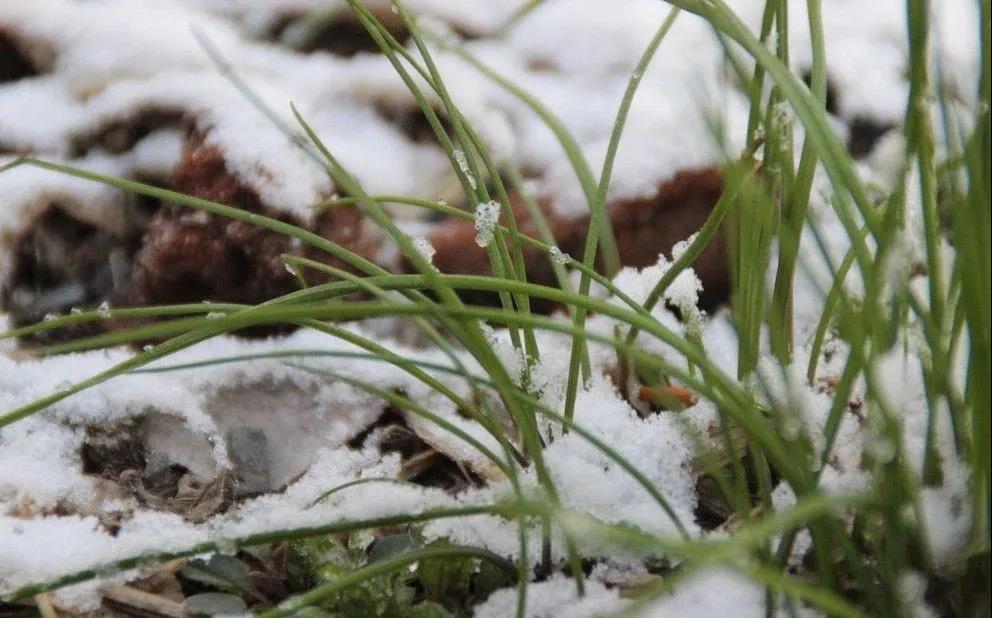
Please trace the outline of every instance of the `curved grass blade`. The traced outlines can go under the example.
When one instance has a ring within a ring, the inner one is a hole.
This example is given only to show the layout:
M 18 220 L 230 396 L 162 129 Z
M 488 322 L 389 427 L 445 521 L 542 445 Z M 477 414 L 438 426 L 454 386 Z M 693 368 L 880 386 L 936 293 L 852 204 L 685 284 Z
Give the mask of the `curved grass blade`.
M 338 592 L 359 584 L 367 580 L 394 572 L 424 560 L 447 558 L 475 558 L 490 562 L 513 576 L 517 575 L 512 564 L 505 559 L 487 550 L 476 547 L 449 547 L 427 548 L 375 562 L 366 566 L 349 572 L 281 603 L 277 607 L 259 614 L 259 618 L 275 618 L 295 615 L 299 610 L 319 604 Z
M 606 199 L 616 154 L 630 108 L 642 77 L 659 47 L 680 13 L 679 8 L 673 8 L 646 47 L 632 73 L 620 103 L 611 134 L 593 204 L 590 205 L 591 219 L 587 232 L 582 261 L 586 266 L 594 266 L 598 240 L 598 229 L 609 227 L 606 212 Z M 588 380 L 588 354 L 582 336 L 573 339 L 570 355 L 569 372 L 566 383 L 565 418 L 570 419 L 574 412 L 580 369 L 584 378 Z M 582 308 L 577 308 L 573 316 L 573 322 L 580 333 L 584 326 L 586 315 Z M 588 295 L 590 291 L 590 278 L 583 273 L 579 286 L 579 294 Z M 606 264 L 607 276 L 614 275 L 619 268 L 619 257 L 615 264 Z M 612 250 L 616 251 L 614 238 Z

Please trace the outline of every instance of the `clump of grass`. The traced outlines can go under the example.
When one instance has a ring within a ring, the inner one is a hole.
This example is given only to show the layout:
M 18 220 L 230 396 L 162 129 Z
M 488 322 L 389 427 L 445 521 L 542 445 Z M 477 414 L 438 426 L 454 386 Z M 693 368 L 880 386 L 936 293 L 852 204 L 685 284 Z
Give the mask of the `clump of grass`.
M 472 214 L 440 203 L 366 193 L 294 108 L 306 149 L 322 163 L 343 196 L 318 206 L 356 204 L 394 239 L 418 274 L 394 275 L 319 236 L 277 220 L 159 188 L 26 157 L 4 167 L 32 165 L 266 227 L 308 243 L 349 265 L 358 275 L 287 255 L 290 266 L 321 270 L 337 278 L 255 306 L 224 304 L 115 309 L 66 316 L 6 333 L 16 336 L 107 318 L 158 317 L 160 322 L 47 348 L 50 355 L 157 338 L 165 341 L 98 375 L 0 416 L 0 427 L 16 422 L 76 393 L 208 339 L 259 324 L 288 323 L 306 326 L 355 344 L 370 358 L 397 366 L 462 408 L 495 438 L 499 451 L 461 435 L 509 477 L 515 496 L 504 502 L 277 531 L 232 540 L 235 548 L 290 541 L 301 555 L 334 536 L 387 526 L 414 526 L 432 519 L 487 514 L 515 520 L 519 526 L 520 561 L 516 566 L 480 548 L 412 545 L 375 561 L 359 556 L 349 562 L 310 560 L 303 591 L 266 611 L 266 615 L 289 615 L 314 607 L 337 610 L 414 612 L 415 604 L 397 601 L 414 584 L 436 592 L 431 611 L 458 611 L 485 571 L 503 585 L 518 584 L 518 615 L 524 615 L 532 572 L 526 561 L 530 523 L 540 521 L 543 570 L 567 569 L 581 592 L 584 565 L 572 539 L 589 535 L 617 548 L 651 548 L 684 561 L 671 576 L 635 592 L 635 608 L 663 594 L 689 572 L 717 564 L 735 567 L 766 587 L 769 610 L 801 600 L 834 615 L 905 615 L 899 580 L 909 568 L 926 575 L 944 612 L 970 615 L 988 611 L 988 592 L 974 589 L 989 561 L 990 435 L 990 229 L 989 2 L 981 2 L 982 68 L 977 107 L 968 118 L 942 100 L 945 143 L 938 144 L 931 100 L 943 92 L 930 73 L 928 1 L 907 0 L 910 95 L 904 125 L 907 146 L 901 181 L 881 202 L 873 199 L 825 114 L 828 43 L 823 34 L 819 0 L 808 0 L 808 24 L 790 24 L 786 0 L 768 0 L 760 34 L 751 33 L 723 0 L 677 0 L 635 69 L 619 107 L 604 167 L 597 180 L 571 134 L 540 101 L 448 41 L 438 40 L 533 109 L 556 135 L 586 195 L 591 217 L 584 253 L 567 264 L 582 273 L 577 290 L 571 288 L 547 230 L 540 240 L 520 234 L 501 177 L 520 182 L 511 162 L 499 164 L 450 97 L 417 21 L 400 2 L 394 3 L 414 45 L 405 49 L 359 2 L 348 0 L 357 17 L 406 83 L 473 204 L 498 203 L 504 218 L 487 247 L 493 274 L 487 278 L 438 274 L 380 204 L 402 203 L 462 218 Z M 700 233 L 639 305 L 611 283 L 619 262 L 605 207 L 614 158 L 638 83 L 680 10 L 703 17 L 730 49 L 744 50 L 754 65 L 730 57 L 747 90 L 751 105 L 746 148 L 725 164 L 723 194 Z M 716 407 L 727 446 L 740 434 L 746 455 L 726 463 L 712 452 L 701 458 L 738 526 L 722 540 L 691 538 L 638 465 L 573 421 L 576 394 L 589 373 L 587 342 L 606 342 L 637 375 L 676 378 Z M 603 521 L 563 507 L 543 459 L 542 418 L 590 441 L 644 486 L 683 534 L 670 538 Z M 739 339 L 738 372 L 728 376 L 712 361 L 698 336 L 673 332 L 650 313 L 675 279 L 717 234 L 726 234 L 732 249 L 732 317 Z M 808 210 L 818 166 L 830 180 L 833 206 L 852 246 L 839 265 L 824 257 L 834 277 L 808 357 L 798 355 L 793 335 L 793 303 L 801 243 L 823 235 Z M 930 559 L 920 505 L 923 488 L 940 484 L 945 469 L 933 435 L 942 415 L 949 416 L 956 453 L 970 474 L 972 538 L 951 577 Z M 822 349 L 830 331 L 850 351 L 833 388 L 833 401 L 821 440 L 799 439 L 788 426 L 801 414 L 762 392 L 770 377 L 762 374 L 762 337 L 766 335 L 780 375 L 802 361 L 809 386 L 816 384 Z M 462 377 L 475 393 L 495 392 L 520 438 L 512 440 L 488 397 L 462 398 L 415 362 L 337 326 L 338 322 L 382 315 L 408 315 L 454 362 L 445 370 Z M 482 321 L 507 326 L 512 344 L 533 360 L 540 358 L 537 330 L 555 330 L 573 338 L 564 408 L 553 411 L 515 383 L 480 326 Z M 848 495 L 825 495 L 819 484 L 853 388 L 865 384 L 865 413 L 889 452 L 865 462 L 870 491 Z M 903 352 L 905 331 L 920 329 L 925 353 L 916 356 L 928 396 L 927 448 L 920 476 L 904 451 L 899 410 L 888 397 L 884 359 Z M 906 182 L 918 183 L 924 235 L 926 295 L 886 270 L 901 254 L 908 219 Z M 807 27 L 814 46 L 810 88 L 789 70 L 788 31 Z M 345 376 L 325 375 L 372 393 L 457 435 L 458 429 L 406 397 Z M 522 247 L 543 250 L 558 268 L 559 288 L 527 282 Z M 120 569 L 222 549 L 208 542 L 185 551 L 129 558 L 106 567 Z M 687 370 L 639 348 L 638 332 L 664 342 L 685 357 Z M 788 568 L 791 549 L 802 529 L 810 533 L 812 564 L 796 573 Z M 584 330 L 588 312 L 610 316 L 627 328 L 614 338 Z M 99 576 L 99 569 L 12 591 L 14 599 Z M 568 307 L 568 323 L 532 314 L 530 300 L 551 299 Z M 457 293 L 465 288 L 497 292 L 500 308 L 466 306 Z M 771 491 L 785 482 L 798 499 L 791 509 L 774 510 Z M 552 527 L 562 530 L 568 565 L 551 564 Z M 524 493 L 517 477 L 525 465 L 536 471 L 541 496 Z M 613 305 L 589 295 L 595 281 L 628 306 Z M 476 376 L 458 361 L 454 346 L 472 356 L 484 374 Z M 959 355 L 967 358 L 964 384 L 951 368 Z M 865 292 L 853 295 L 845 281 L 857 273 Z M 437 112 L 419 84 L 426 84 L 442 102 Z M 800 153 L 794 152 L 794 122 L 804 131 Z M 294 361 L 324 351 L 285 351 Z M 607 275 L 593 269 L 600 252 Z M 374 300 L 344 300 L 359 291 Z

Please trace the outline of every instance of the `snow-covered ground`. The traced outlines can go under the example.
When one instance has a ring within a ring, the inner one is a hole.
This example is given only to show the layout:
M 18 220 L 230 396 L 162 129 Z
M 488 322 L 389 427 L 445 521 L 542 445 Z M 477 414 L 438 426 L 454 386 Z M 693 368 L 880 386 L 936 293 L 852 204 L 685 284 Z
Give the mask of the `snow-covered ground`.
M 323 491 L 358 478 L 398 475 L 399 457 L 346 444 L 373 424 L 386 406 L 379 399 L 340 382 L 268 358 L 170 371 L 122 375 L 0 429 L 0 591 L 4 592 L 155 551 L 185 552 L 211 541 L 223 550 L 234 539 L 270 531 L 461 505 L 486 504 L 513 497 L 509 483 L 475 449 L 434 424 L 410 415 L 407 421 L 422 439 L 490 482 L 452 497 L 438 489 L 372 483 L 355 486 L 307 509 Z M 412 109 L 415 104 L 387 61 L 378 53 L 343 57 L 295 52 L 257 39 L 282 17 L 327 3 L 304 0 L 33 0 L 0 2 L 0 25 L 38 58 L 41 74 L 0 86 L 0 153 L 30 153 L 122 177 L 166 177 L 179 158 L 182 136 L 175 125 L 151 132 L 123 154 L 77 146 L 113 123 L 156 110 L 182 115 L 223 152 L 230 171 L 275 210 L 308 219 L 311 205 L 335 193 L 323 169 L 292 144 L 222 76 L 196 39 L 203 35 L 288 124 L 292 101 L 369 193 L 457 199 L 453 172 L 438 146 L 413 141 L 372 106 Z M 670 8 L 652 0 L 547 0 L 503 36 L 496 29 L 522 1 L 410 0 L 426 26 L 444 24 L 473 36 L 464 44 L 476 57 L 540 98 L 573 133 L 594 170 L 600 169 L 621 95 L 639 55 Z M 723 156 L 708 128 L 709 113 L 722 118 L 731 154 L 739 151 L 745 131 L 747 102 L 723 63 L 723 51 L 706 22 L 681 14 L 641 83 L 616 161 L 610 198 L 645 197 L 680 170 L 719 163 Z M 680 414 L 640 417 L 605 375 L 615 362 L 609 347 L 593 346 L 593 377 L 578 393 L 574 421 L 636 463 L 669 502 L 690 536 L 706 535 L 694 520 L 699 440 L 718 416 L 705 399 Z M 900 1 L 823 0 L 829 78 L 837 96 L 836 128 L 843 136 L 857 119 L 896 126 L 904 115 L 907 96 L 905 6 Z M 559 213 L 582 215 L 588 206 L 555 137 L 528 108 L 452 54 L 437 51 L 438 66 L 457 104 L 498 156 L 511 158 L 533 174 L 536 193 L 553 197 Z M 202 480 L 228 469 L 244 475 L 263 470 L 254 494 L 222 514 L 199 520 L 142 507 L 114 481 L 83 471 L 83 444 L 121 430 L 144 446 L 149 468 L 178 463 Z M 543 454 L 564 504 L 603 520 L 674 537 L 676 525 L 640 484 L 576 432 L 555 438 Z M 795 321 L 796 361 L 784 375 L 772 361 L 760 365 L 769 400 L 799 411 L 795 436 L 820 440 L 833 395 L 827 386 L 845 364 L 846 348 L 829 339 L 816 388 L 805 385 L 804 370 L 830 276 L 818 247 L 807 238 L 797 279 Z M 0 173 L 0 278 L 10 277 L 12 240 L 54 202 L 81 221 L 113 231 L 127 197 L 122 192 L 34 168 L 21 167 Z M 29 360 L 11 341 L 0 341 L 0 412 L 8 411 L 110 368 L 133 354 L 124 348 Z M 714 569 L 694 573 L 649 610 L 663 616 L 763 615 L 763 589 L 733 572 Z M 924 490 L 922 505 L 934 560 L 949 562 L 967 538 L 969 513 L 952 505 L 969 500 L 965 465 L 957 462 L 947 427 L 937 426 L 936 443 L 945 463 L 944 486 Z M 345 356 L 299 357 L 302 363 L 399 391 L 497 451 L 500 446 L 480 426 L 460 415 L 451 401 L 391 364 Z M 937 2 L 936 60 L 967 97 L 977 82 L 979 56 L 972 1 Z M 283 351 L 357 352 L 357 347 L 305 329 L 261 340 L 216 337 L 157 362 L 158 366 Z M 861 456 L 886 450 L 874 427 L 853 412 L 845 414 L 821 487 L 835 494 L 867 488 Z M 881 364 L 900 412 L 906 456 L 921 467 L 929 408 L 913 355 Z M 580 616 L 622 609 L 626 601 L 597 580 L 579 601 L 569 581 L 559 576 L 532 587 L 531 616 Z M 514 556 L 519 552 L 516 523 L 484 515 L 431 522 L 424 533 Z M 562 410 L 570 340 L 559 334 L 540 334 L 541 360 L 531 367 L 531 386 L 551 409 Z M 692 320 L 713 363 L 735 376 L 737 340 L 726 311 Z M 829 204 L 830 183 L 818 174 L 812 208 L 836 264 L 848 249 L 848 237 Z M 884 138 L 857 168 L 864 178 L 886 188 L 902 147 L 894 134 Z M 443 352 L 393 342 L 381 323 L 349 326 L 405 358 L 451 366 Z M 672 256 L 660 256 L 658 266 L 620 271 L 613 283 L 639 302 L 671 264 Z M 802 73 L 811 62 L 803 1 L 791 2 L 791 63 Z M 99 579 L 58 591 L 56 602 L 77 611 L 99 604 Z M 591 535 L 578 543 L 584 555 L 608 558 L 616 569 L 638 569 L 639 552 L 616 553 Z M 671 288 L 669 300 L 685 317 L 694 306 L 699 282 L 688 272 Z M 522 380 L 523 362 L 503 331 L 494 331 L 493 345 L 515 378 Z M 516 599 L 510 590 L 496 593 L 477 610 L 480 616 L 507 616 Z M 638 342 L 679 366 L 683 355 L 643 332 Z M 732 3 L 745 22 L 757 28 L 763 1 Z M 587 329 L 611 337 L 619 321 L 596 314 Z M 469 389 L 449 372 L 426 370 L 461 396 Z M 686 327 L 660 306 L 652 313 L 677 333 Z M 775 495 L 778 509 L 796 500 L 784 485 Z M 110 534 L 106 520 L 122 510 L 130 512 Z M 537 479 L 527 470 L 520 482 L 536 491 Z M 138 569 L 105 577 L 132 579 L 145 572 Z M 864 385 L 857 384 L 850 399 L 864 398 Z M 465 366 L 482 373 L 466 354 Z

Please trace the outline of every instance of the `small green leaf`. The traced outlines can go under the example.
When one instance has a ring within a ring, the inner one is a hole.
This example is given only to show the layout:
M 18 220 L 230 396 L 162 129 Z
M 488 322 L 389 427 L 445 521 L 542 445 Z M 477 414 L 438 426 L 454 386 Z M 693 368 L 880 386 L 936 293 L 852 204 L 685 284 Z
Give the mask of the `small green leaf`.
M 367 561 L 369 564 L 405 553 L 417 548 L 419 545 L 413 536 L 408 530 L 400 533 L 384 536 L 377 539 L 370 545 L 367 554 Z
M 247 611 L 246 603 L 238 596 L 224 593 L 204 593 L 188 597 L 183 603 L 183 614 L 190 616 L 244 615 Z
M 481 561 L 477 577 L 475 579 L 473 590 L 475 598 L 482 600 L 487 598 L 493 592 L 499 589 L 513 585 L 513 579 L 502 569 L 487 561 Z
M 294 613 L 294 618 L 330 618 L 335 615 L 317 607 L 309 606 L 296 610 Z
M 444 606 L 433 602 L 425 602 L 411 607 L 402 612 L 401 617 L 404 618 L 452 618 L 453 614 L 447 610 Z
M 441 600 L 450 595 L 464 594 L 469 588 L 472 576 L 476 569 L 476 562 L 474 558 L 442 558 L 421 560 L 418 567 L 418 576 L 428 598 L 434 600 Z M 429 544 L 428 547 L 443 547 L 452 545 L 447 541 L 440 539 Z
M 200 559 L 192 560 L 182 571 L 182 576 L 224 592 L 233 592 L 250 595 L 256 597 L 260 596 L 250 578 L 248 569 L 243 562 L 232 556 L 216 554 L 207 561 Z
M 307 539 L 298 540 L 288 544 L 286 555 L 285 571 L 289 588 L 294 591 L 301 591 L 307 589 L 315 584 L 316 580 L 321 579 L 318 572 L 322 566 L 347 560 L 347 553 L 343 546 L 331 536 L 323 536 Z

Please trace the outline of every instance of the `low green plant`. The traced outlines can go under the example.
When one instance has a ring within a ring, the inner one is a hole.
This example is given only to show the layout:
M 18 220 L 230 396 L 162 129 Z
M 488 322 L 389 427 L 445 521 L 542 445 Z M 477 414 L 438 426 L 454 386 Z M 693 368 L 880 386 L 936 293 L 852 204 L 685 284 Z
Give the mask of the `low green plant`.
M 6 332 L 10 338 L 110 318 L 159 318 L 151 324 L 47 347 L 45 354 L 57 354 L 156 339 L 162 342 L 97 375 L 0 416 L 0 427 L 17 422 L 71 395 L 128 372 L 176 370 L 193 366 L 145 367 L 185 348 L 247 327 L 285 323 L 309 327 L 356 345 L 362 352 L 350 354 L 394 365 L 448 399 L 479 423 L 500 446 L 491 450 L 403 395 L 305 365 L 306 357 L 346 353 L 317 350 L 285 350 L 293 365 L 369 392 L 468 441 L 510 479 L 514 496 L 500 502 L 268 532 L 230 540 L 235 548 L 287 541 L 295 595 L 266 610 L 268 615 L 335 613 L 392 616 L 459 616 L 491 589 L 517 583 L 519 616 L 524 616 L 532 570 L 526 559 L 532 523 L 540 522 L 543 572 L 566 568 L 582 592 L 584 569 L 574 539 L 593 536 L 614 547 L 650 548 L 683 561 L 669 576 L 636 592 L 632 611 L 669 591 L 685 575 L 712 565 L 730 565 L 766 587 L 769 610 L 801 600 L 832 615 L 906 615 L 899 577 L 909 567 L 929 578 L 942 611 L 964 615 L 988 614 L 989 593 L 974 590 L 989 564 L 990 435 L 990 159 L 990 5 L 979 1 L 982 60 L 977 109 L 961 111 L 931 74 L 929 1 L 907 0 L 909 97 L 903 129 L 907 146 L 900 179 L 891 193 L 876 199 L 831 126 L 825 110 L 827 57 L 819 0 L 807 0 L 813 59 L 809 88 L 789 68 L 787 1 L 767 0 L 760 33 L 752 33 L 724 0 L 668 0 L 673 8 L 642 56 L 620 103 L 607 155 L 598 179 L 566 127 L 539 100 L 450 41 L 426 32 L 399 1 L 393 4 L 413 37 L 410 49 L 399 44 L 359 1 L 347 2 L 409 88 L 472 204 L 498 203 L 504 218 L 488 248 L 493 276 L 453 276 L 436 272 L 381 206 L 388 201 L 471 219 L 471 213 L 440 203 L 397 196 L 368 195 L 294 108 L 300 131 L 279 125 L 324 166 L 342 196 L 315 206 L 327 208 L 354 203 L 392 237 L 417 273 L 395 275 L 315 234 L 276 219 L 139 183 L 32 158 L 20 158 L 0 169 L 31 165 L 261 226 L 300 240 L 348 265 L 350 272 L 289 255 L 284 259 L 298 271 L 322 271 L 332 279 L 254 306 L 214 303 L 83 312 Z M 751 104 L 746 147 L 724 164 L 724 190 L 705 225 L 643 303 L 636 303 L 610 282 L 620 263 L 605 207 L 614 158 L 638 83 L 680 12 L 702 17 L 719 37 Z M 726 537 L 692 538 L 636 463 L 574 421 L 575 396 L 589 375 L 588 342 L 609 344 L 636 375 L 678 380 L 716 407 L 725 453 L 746 453 L 729 461 L 709 451 L 701 459 L 704 474 L 715 481 L 737 527 Z M 587 199 L 591 217 L 583 254 L 566 265 L 581 272 L 577 289 L 571 288 L 545 225 L 539 240 L 520 233 L 502 178 L 523 187 L 512 161 L 499 163 L 453 101 L 425 40 L 455 53 L 532 109 L 559 140 Z M 668 538 L 619 524 L 609 524 L 564 507 L 542 457 L 545 419 L 588 440 L 645 487 L 682 534 Z M 739 341 L 737 373 L 729 376 L 712 361 L 697 335 L 674 332 L 650 313 L 671 284 L 720 233 L 731 246 L 731 316 Z M 932 438 L 941 414 L 949 418 L 956 453 L 969 472 L 971 538 L 956 572 L 948 574 L 930 560 L 920 504 L 922 489 L 941 484 L 944 464 Z M 798 356 L 793 335 L 794 291 L 802 242 L 824 240 L 810 209 L 815 170 L 822 169 L 832 186 L 831 204 L 852 247 L 839 264 L 824 250 L 824 263 L 833 276 L 807 358 Z M 850 351 L 832 387 L 832 404 L 821 441 L 789 437 L 796 412 L 769 401 L 760 370 L 764 334 L 782 376 L 796 362 L 804 363 L 806 383 L 816 386 L 825 343 L 833 339 Z M 482 549 L 407 539 L 379 555 L 343 545 L 364 531 L 481 514 L 517 522 L 521 558 L 516 566 Z M 887 400 L 879 363 L 899 348 L 910 323 L 920 325 L 923 353 L 918 354 L 929 410 L 926 458 L 919 476 L 903 447 L 899 411 Z M 553 411 L 511 378 L 482 329 L 482 322 L 507 327 L 513 345 L 534 361 L 541 357 L 536 331 L 563 332 L 572 342 L 564 408 Z M 828 496 L 819 485 L 852 391 L 858 383 L 865 384 L 864 411 L 892 452 L 865 460 L 870 492 Z M 339 326 L 344 320 L 406 315 L 450 357 L 452 366 L 433 366 L 400 356 Z M 898 257 L 907 231 L 907 182 L 915 182 L 922 198 L 926 294 L 885 270 Z M 10 592 L 17 599 L 127 568 L 222 549 L 210 541 L 182 551 L 138 556 Z M 544 252 L 556 263 L 559 288 L 528 283 L 522 255 L 524 246 Z M 520 439 L 511 438 L 489 398 L 461 396 L 427 370 L 460 376 L 474 393 L 494 392 Z M 812 565 L 795 574 L 787 567 L 792 548 L 802 530 L 810 532 Z M 687 369 L 641 349 L 639 335 L 665 343 L 684 357 Z M 613 337 L 585 331 L 587 314 L 607 315 L 627 328 Z M 532 299 L 552 300 L 568 307 L 568 322 L 531 313 Z M 499 308 L 466 305 L 460 290 L 484 290 L 498 294 Z M 786 483 L 798 499 L 794 507 L 776 512 L 770 494 L 778 482 Z M 553 527 L 561 530 L 568 565 L 551 564 Z M 518 478 L 525 467 L 535 471 L 541 496 L 525 493 Z M 611 292 L 623 306 L 590 295 L 592 281 Z M 265 112 L 263 102 L 227 67 L 228 76 Z M 457 353 L 471 355 L 482 373 L 468 371 Z M 965 358 L 965 382 L 953 373 L 954 358 Z M 855 273 L 864 287 L 860 294 L 848 282 Z M 797 154 L 793 132 L 801 127 L 804 134 Z M 734 435 L 742 435 L 743 449 L 733 448 Z M 231 357 L 206 362 L 237 362 L 245 358 Z M 600 254 L 606 274 L 594 270 Z M 326 492 L 347 494 L 350 484 Z

